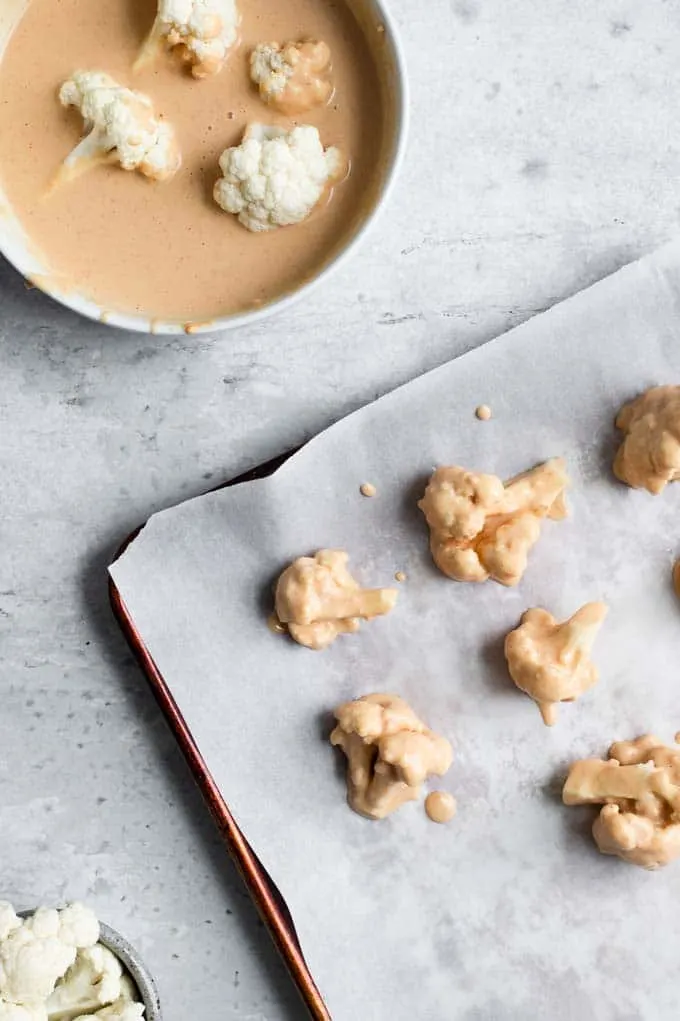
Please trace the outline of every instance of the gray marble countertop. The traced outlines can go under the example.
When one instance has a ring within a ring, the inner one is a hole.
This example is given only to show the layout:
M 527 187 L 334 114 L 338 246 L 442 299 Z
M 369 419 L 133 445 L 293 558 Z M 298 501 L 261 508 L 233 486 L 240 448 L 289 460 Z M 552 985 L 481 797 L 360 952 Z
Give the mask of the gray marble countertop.
M 3 895 L 21 906 L 83 897 L 140 948 L 161 985 L 166 1020 L 274 1021 L 302 1017 L 302 1009 L 222 847 L 172 739 L 110 615 L 105 568 L 121 538 L 153 511 L 195 494 L 304 440 L 334 420 L 387 390 L 495 336 L 677 234 L 680 209 L 680 146 L 677 129 L 680 88 L 680 10 L 665 0 L 437 0 L 423 6 L 394 0 L 410 67 L 414 116 L 408 158 L 392 204 L 357 257 L 306 303 L 272 321 L 235 333 L 178 339 L 126 335 L 82 321 L 32 290 L 5 264 L 0 264 L 0 437 L 2 496 L 0 528 L 0 851 Z

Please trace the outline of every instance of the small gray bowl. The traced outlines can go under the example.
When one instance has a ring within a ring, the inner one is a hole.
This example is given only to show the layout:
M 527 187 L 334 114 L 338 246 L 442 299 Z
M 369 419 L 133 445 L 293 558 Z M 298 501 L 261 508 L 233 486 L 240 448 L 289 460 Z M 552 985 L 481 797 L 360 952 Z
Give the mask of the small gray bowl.
M 104 923 L 100 923 L 100 942 L 117 957 L 133 981 L 138 991 L 140 999 L 145 1007 L 145 1021 L 162 1021 L 161 1009 L 158 991 L 154 979 L 135 948 L 129 943 L 116 931 Z
M 145 1021 L 162 1021 L 162 1017 L 159 996 L 154 979 L 135 948 L 121 936 L 118 932 L 100 921 L 100 937 L 99 942 L 112 952 L 119 960 L 136 987 L 139 997 L 145 1008 Z M 32 915 L 35 911 L 27 910 L 16 912 L 22 918 L 26 918 Z

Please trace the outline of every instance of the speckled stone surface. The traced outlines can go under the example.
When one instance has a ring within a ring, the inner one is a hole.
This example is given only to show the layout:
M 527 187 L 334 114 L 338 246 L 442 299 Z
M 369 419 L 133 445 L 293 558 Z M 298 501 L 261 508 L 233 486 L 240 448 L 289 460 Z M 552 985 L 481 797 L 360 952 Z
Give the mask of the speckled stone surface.
M 77 319 L 25 285 L 5 264 L 0 265 L 0 870 L 3 895 L 23 906 L 83 897 L 141 949 L 160 985 L 167 1021 L 301 1019 L 303 1011 L 252 910 L 169 735 L 108 611 L 105 567 L 120 539 L 154 510 L 192 495 L 303 440 L 336 418 L 398 384 L 496 335 L 677 234 L 680 203 L 677 113 L 680 90 L 680 10 L 661 0 L 434 0 L 425 6 L 395 0 L 411 74 L 414 118 L 407 162 L 391 206 L 357 258 L 303 306 L 248 331 L 180 340 L 123 335 Z M 483 377 L 473 400 L 484 400 Z

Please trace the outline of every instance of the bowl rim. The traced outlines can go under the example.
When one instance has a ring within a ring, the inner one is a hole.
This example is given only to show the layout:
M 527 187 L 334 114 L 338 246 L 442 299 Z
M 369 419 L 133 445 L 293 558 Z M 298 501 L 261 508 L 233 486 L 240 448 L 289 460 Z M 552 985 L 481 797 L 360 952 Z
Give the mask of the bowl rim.
M 385 173 L 372 207 L 349 240 L 317 273 L 301 285 L 260 307 L 217 317 L 205 322 L 181 322 L 134 314 L 109 311 L 76 291 L 60 291 L 56 282 L 52 283 L 49 274 L 36 273 L 30 265 L 30 250 L 21 251 L 9 234 L 3 237 L 0 217 L 0 254 L 32 285 L 63 306 L 90 320 L 123 330 L 144 334 L 174 336 L 210 333 L 256 324 L 289 308 L 309 294 L 349 261 L 375 224 L 391 196 L 405 157 L 410 119 L 410 91 L 405 55 L 395 20 L 389 9 L 389 0 L 367 0 L 375 11 L 388 43 L 393 65 L 392 85 L 394 92 L 394 135 Z
M 136 949 L 117 931 L 104 922 L 100 922 L 100 935 L 99 942 L 113 953 L 119 960 L 133 981 L 145 1008 L 144 1021 L 162 1021 L 160 998 L 156 983 L 150 971 Z
M 113 953 L 133 981 L 139 995 L 145 1008 L 144 1021 L 162 1021 L 161 1007 L 158 990 L 153 976 L 135 948 L 116 930 L 104 922 L 99 921 L 100 936 L 97 942 L 101 944 Z M 17 916 L 23 919 L 30 918 L 38 908 L 21 910 L 16 912 Z

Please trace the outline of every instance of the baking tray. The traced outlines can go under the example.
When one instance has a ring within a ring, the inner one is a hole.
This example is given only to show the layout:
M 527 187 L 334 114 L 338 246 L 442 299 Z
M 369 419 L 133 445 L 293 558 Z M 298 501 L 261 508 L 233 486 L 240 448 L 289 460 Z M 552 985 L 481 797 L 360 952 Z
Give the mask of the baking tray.
M 194 739 L 163 677 L 146 647 L 114 582 L 109 579 L 109 592 L 112 609 L 131 650 L 142 670 L 191 770 L 213 819 L 258 911 L 270 934 L 312 1018 L 316 1021 L 331 1021 L 330 1015 L 304 959 L 292 917 L 283 898 L 236 823 L 210 772 Z M 220 485 L 217 489 L 265 478 L 274 473 L 295 451 L 291 451 Z M 144 528 L 143 524 L 128 536 L 117 552 L 114 561 L 118 559 Z

